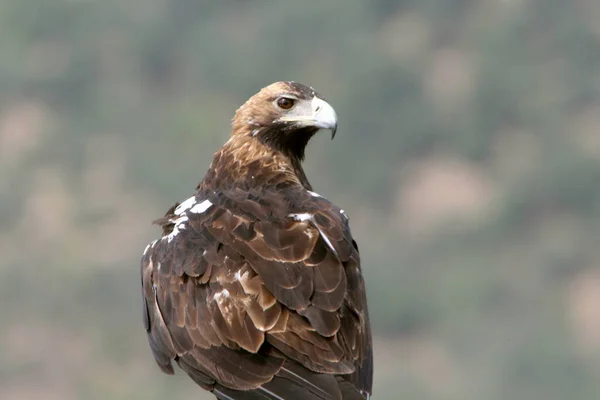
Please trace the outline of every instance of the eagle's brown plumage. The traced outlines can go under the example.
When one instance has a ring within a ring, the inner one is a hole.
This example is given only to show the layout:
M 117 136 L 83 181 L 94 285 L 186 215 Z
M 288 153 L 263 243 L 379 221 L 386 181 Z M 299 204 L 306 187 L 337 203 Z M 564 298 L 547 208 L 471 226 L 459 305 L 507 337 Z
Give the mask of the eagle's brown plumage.
M 232 137 L 215 155 L 208 172 L 191 198 L 171 208 L 160 221 L 164 236 L 147 246 L 141 262 L 145 325 L 153 354 L 162 371 L 173 374 L 173 360 L 199 385 L 222 399 L 364 399 L 370 396 L 372 385 L 372 345 L 365 293 L 357 245 L 352 238 L 346 216 L 342 210 L 312 191 L 301 165 L 307 141 L 321 128 L 336 129 L 335 112 L 312 88 L 292 82 L 278 82 L 267 87 L 251 98 L 235 113 Z

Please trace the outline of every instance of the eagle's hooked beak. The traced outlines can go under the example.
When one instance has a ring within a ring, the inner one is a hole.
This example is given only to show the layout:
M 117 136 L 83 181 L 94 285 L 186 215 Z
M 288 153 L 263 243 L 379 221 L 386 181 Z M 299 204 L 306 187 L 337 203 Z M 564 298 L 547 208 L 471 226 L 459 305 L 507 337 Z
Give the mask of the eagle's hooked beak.
M 281 117 L 278 121 L 290 123 L 290 122 L 300 126 L 308 127 L 309 126 L 321 129 L 330 129 L 332 133 L 332 139 L 334 138 L 337 128 L 337 116 L 335 111 L 331 105 L 325 101 L 315 96 L 310 103 L 310 110 L 306 109 L 306 114 L 300 115 L 294 115 Z
M 332 133 L 331 139 L 333 139 L 336 133 L 337 129 L 337 116 L 335 111 L 331 105 L 325 101 L 315 96 L 311 102 L 312 110 L 312 119 L 314 126 L 323 129 L 330 129 Z

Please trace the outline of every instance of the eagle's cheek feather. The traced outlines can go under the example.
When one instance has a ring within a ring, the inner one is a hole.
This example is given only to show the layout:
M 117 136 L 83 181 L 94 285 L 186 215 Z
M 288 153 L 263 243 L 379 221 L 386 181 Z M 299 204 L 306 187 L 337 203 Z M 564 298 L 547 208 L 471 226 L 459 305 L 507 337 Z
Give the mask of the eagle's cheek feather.
M 301 165 L 306 143 L 318 129 L 337 129 L 337 116 L 333 108 L 309 87 L 291 82 L 278 82 L 264 89 L 245 103 L 235 114 L 232 137 L 215 155 L 209 170 L 193 196 L 171 208 L 164 217 L 156 221 L 163 229 L 163 235 L 144 249 L 141 264 L 144 324 L 152 352 L 162 371 L 173 374 L 173 360 L 200 386 L 222 399 L 368 399 L 372 386 L 372 346 L 364 283 L 361 272 L 358 249 L 351 235 L 346 214 L 320 195 L 312 191 Z

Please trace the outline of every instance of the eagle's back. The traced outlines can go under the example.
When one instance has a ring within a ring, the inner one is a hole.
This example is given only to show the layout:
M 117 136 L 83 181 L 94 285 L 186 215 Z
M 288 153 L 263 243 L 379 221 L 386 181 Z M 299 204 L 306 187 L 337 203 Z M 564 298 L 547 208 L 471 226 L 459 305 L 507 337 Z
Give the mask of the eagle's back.
M 365 398 L 358 393 L 370 393 L 372 382 L 372 344 L 358 249 L 351 235 L 346 214 L 322 197 L 299 186 L 279 184 L 270 188 L 233 187 L 217 191 L 201 185 L 194 196 L 171 209 L 161 221 L 164 236 L 146 247 L 141 264 L 145 323 L 154 357 L 164 372 L 173 373 L 172 361 L 176 361 L 196 383 L 224 399 L 302 399 Z

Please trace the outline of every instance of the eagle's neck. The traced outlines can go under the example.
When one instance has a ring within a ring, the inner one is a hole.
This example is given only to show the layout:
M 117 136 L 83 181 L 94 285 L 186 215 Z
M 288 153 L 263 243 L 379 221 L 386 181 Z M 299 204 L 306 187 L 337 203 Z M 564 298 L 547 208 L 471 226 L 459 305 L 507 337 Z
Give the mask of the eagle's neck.
M 312 187 L 308 180 L 306 176 L 300 159 L 295 157 L 291 157 L 290 161 L 292 168 L 300 183 L 304 188 L 308 190 L 312 190 Z
M 203 181 L 198 187 L 214 190 L 236 186 L 255 187 L 275 187 L 279 188 L 301 186 L 308 190 L 312 188 L 301 165 L 301 158 L 292 153 L 288 152 L 264 142 L 256 137 L 245 135 L 234 135 L 214 156 L 213 161 Z

